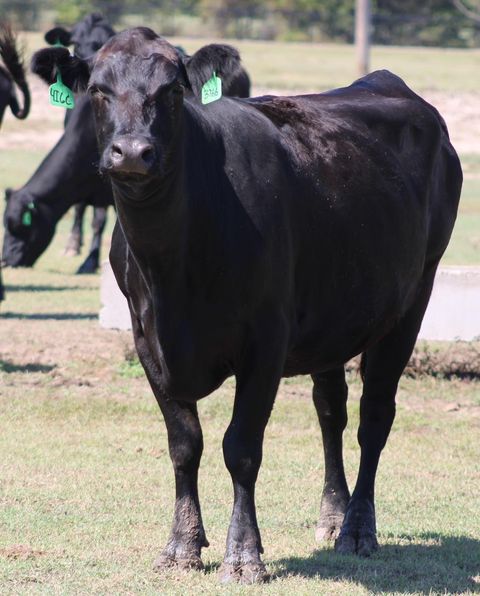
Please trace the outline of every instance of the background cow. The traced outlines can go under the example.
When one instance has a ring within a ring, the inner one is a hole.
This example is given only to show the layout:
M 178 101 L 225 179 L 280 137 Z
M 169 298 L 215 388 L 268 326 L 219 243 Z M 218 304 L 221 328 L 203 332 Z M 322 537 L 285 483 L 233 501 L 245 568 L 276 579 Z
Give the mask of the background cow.
M 5 23 L 0 23 L 0 55 L 4 63 L 4 67 L 0 66 L 0 125 L 6 108 L 8 105 L 14 116 L 19 119 L 25 119 L 28 115 L 30 108 L 30 94 L 25 75 L 25 71 L 22 59 L 17 48 L 16 38 L 10 26 Z M 23 107 L 20 108 L 15 91 L 14 85 L 17 85 L 23 96 Z
M 98 175 L 98 163 L 99 159 L 90 102 L 86 96 L 77 99 L 76 107 L 67 121 L 64 134 L 41 163 L 30 179 L 21 189 L 14 191 L 7 189 L 4 222 L 3 262 L 7 266 L 32 266 L 48 246 L 54 235 L 57 223 L 69 208 L 81 200 L 89 204 L 94 204 L 105 211 L 107 206 L 113 203 L 110 183 Z M 79 269 L 79 273 L 94 272 L 99 266 L 101 233 L 105 224 L 105 217 L 100 217 L 94 224 L 95 234 L 89 255 Z
M 114 204 L 110 183 L 98 174 L 99 157 L 90 101 L 88 97 L 78 97 L 75 109 L 69 111 L 64 134 L 23 187 L 15 191 L 7 189 L 5 197 L 3 260 L 5 265 L 15 267 L 31 267 L 52 241 L 57 224 L 70 207 L 77 204 L 77 213 L 88 205 L 96 206 L 92 225 L 94 233 L 89 253 L 77 273 L 94 273 L 99 267 L 102 234 L 105 226 L 107 206 Z M 191 56 L 181 54 L 182 60 L 191 65 L 199 72 L 208 65 L 215 54 L 238 62 L 238 53 L 232 48 L 218 44 L 212 44 L 203 47 Z M 223 88 L 226 95 L 248 92 L 249 88 L 249 76 L 241 66 L 232 70 L 231 75 L 224 82 Z M 77 218 L 72 234 L 76 234 L 82 218 Z M 196 92 L 201 92 L 199 87 Z
M 115 32 L 107 20 L 99 13 L 91 13 L 78 22 L 69 30 L 63 27 L 58 26 L 48 31 L 44 37 L 46 42 L 52 45 L 60 43 L 65 46 L 72 45 L 74 54 L 84 59 L 88 58 L 94 54 Z M 97 270 L 99 263 L 99 250 L 107 217 L 107 208 L 103 206 L 106 198 L 92 196 L 74 205 L 74 218 L 71 231 L 66 243 L 65 254 L 69 256 L 79 255 L 83 242 L 83 221 L 87 206 L 91 205 L 93 209 L 92 229 L 93 235 L 89 253 L 77 272 L 82 273 L 92 273 Z M 65 124 L 75 109 L 66 111 L 66 117 Z
M 89 64 L 58 47 L 35 54 L 32 68 L 50 83 L 59 67 L 66 84 L 89 89 L 94 107 L 102 170 L 110 175 L 118 218 L 112 241 L 111 260 L 116 278 L 128 301 L 138 354 L 165 418 L 176 483 L 176 501 L 172 533 L 155 566 L 161 568 L 173 565 L 200 568 L 202 547 L 208 546 L 200 510 L 196 479 L 204 442 L 195 402 L 212 392 L 230 375 L 237 377 L 232 419 L 223 441 L 224 458 L 233 481 L 234 504 L 220 576 L 222 581 L 260 582 L 268 576 L 259 555 L 263 552 L 255 511 L 254 489 L 261 462 L 263 436 L 282 375 L 312 374 L 313 396 L 324 440 L 325 478 L 317 536 L 336 536 L 336 551 L 367 556 L 377 548 L 374 485 L 379 458 L 394 419 L 396 386 L 412 351 L 430 295 L 437 265 L 447 246 L 454 225 L 462 181 L 461 167 L 440 114 L 388 71 L 375 72 L 345 88 L 323 94 L 292 97 L 264 97 L 247 100 L 224 98 L 203 106 L 191 90 L 215 73 L 225 79 L 238 64 L 231 53 L 200 73 L 185 66 L 172 46 L 147 28 L 135 28 L 112 37 Z M 347 420 L 344 362 L 363 352 L 359 439 L 361 455 L 357 485 L 350 496 L 343 468 L 342 436 Z
M 25 119 L 28 115 L 30 107 L 30 94 L 28 85 L 26 79 L 23 61 L 17 48 L 16 38 L 10 26 L 6 23 L 0 23 L 0 55 L 5 66 L 0 66 L 0 127 L 2 122 L 6 107 L 9 106 L 14 116 L 19 119 Z M 23 108 L 19 107 L 14 85 L 18 86 L 23 96 Z M 4 289 L 2 281 L 1 267 L 0 269 L 0 301 L 4 300 Z

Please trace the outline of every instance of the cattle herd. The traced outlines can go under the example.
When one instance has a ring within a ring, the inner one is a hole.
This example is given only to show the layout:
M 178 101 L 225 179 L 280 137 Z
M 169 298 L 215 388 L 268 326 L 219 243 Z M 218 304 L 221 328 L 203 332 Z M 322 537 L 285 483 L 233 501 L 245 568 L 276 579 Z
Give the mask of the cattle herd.
M 313 397 L 323 438 L 325 474 L 316 539 L 335 539 L 336 552 L 369 556 L 377 547 L 374 490 L 377 465 L 394 419 L 396 386 L 412 351 L 428 303 L 437 266 L 447 246 L 454 225 L 462 182 L 462 170 L 441 115 L 388 70 L 374 72 L 347 87 L 323 93 L 288 97 L 266 96 L 249 98 L 250 82 L 235 48 L 213 43 L 190 57 L 145 26 L 117 33 L 95 14 L 68 31 L 57 27 L 45 36 L 52 46 L 36 52 L 31 70 L 51 85 L 59 72 L 64 83 L 78 94 L 77 105 L 67 119 L 62 137 L 22 189 L 7 192 L 3 264 L 30 267 L 50 243 L 56 224 L 72 204 L 88 203 L 101 208 L 95 230 L 101 235 L 106 207 L 113 204 L 117 215 L 109 257 L 119 286 L 128 301 L 137 352 L 165 420 L 176 485 L 176 497 L 171 534 L 154 567 L 202 568 L 201 549 L 208 546 L 196 483 L 204 443 L 196 403 L 234 375 L 236 382 L 233 414 L 223 441 L 224 460 L 232 478 L 234 503 L 219 580 L 252 583 L 268 579 L 255 508 L 255 485 L 262 458 L 263 437 L 281 377 L 309 373 L 313 382 Z M 362 452 L 356 485 L 350 494 L 344 471 L 341 438 L 347 422 L 345 362 L 361 353 L 362 394 L 358 438 Z M 3 75 L 2 100 L 20 118 L 28 112 L 28 89 L 18 74 Z M 92 271 L 98 266 L 100 244 L 98 238 L 81 270 Z M 24 93 L 24 108 L 20 110 L 12 92 L 12 79 Z M 216 86 L 214 101 L 203 102 L 206 86 Z

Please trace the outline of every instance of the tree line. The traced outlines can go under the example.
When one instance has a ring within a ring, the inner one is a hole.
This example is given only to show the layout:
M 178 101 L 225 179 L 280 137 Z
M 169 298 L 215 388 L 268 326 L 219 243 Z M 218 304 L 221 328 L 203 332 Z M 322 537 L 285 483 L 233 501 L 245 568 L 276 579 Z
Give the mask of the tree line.
M 217 35 L 223 37 L 309 41 L 353 42 L 355 0 L 0 0 L 0 15 L 14 21 L 17 27 L 35 31 L 53 23 L 71 24 L 92 11 L 101 12 L 117 27 L 123 27 L 138 19 L 157 25 L 157 30 L 167 35 Z M 467 11 L 460 11 L 452 0 L 372 0 L 372 43 L 388 45 L 417 45 L 463 47 L 476 47 L 480 45 L 480 0 L 461 0 Z M 467 17 L 468 11 L 479 15 L 478 20 Z

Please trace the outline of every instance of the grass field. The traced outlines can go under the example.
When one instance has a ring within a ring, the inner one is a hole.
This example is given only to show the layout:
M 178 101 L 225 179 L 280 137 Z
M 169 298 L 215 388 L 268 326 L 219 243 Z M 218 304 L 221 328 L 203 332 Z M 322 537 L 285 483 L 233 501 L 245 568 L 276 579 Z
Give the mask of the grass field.
M 137 363 L 129 358 L 131 343 L 130 333 L 101 330 L 98 326 L 98 276 L 76 277 L 66 272 L 68 261 L 58 257 L 65 236 L 63 226 L 49 256 L 34 270 L 6 271 L 7 297 L 1 315 L 0 382 L 0 408 L 2 415 L 0 474 L 0 594 L 34 594 L 407 594 L 480 593 L 480 517 L 477 510 L 480 475 L 480 383 L 457 380 L 403 378 L 399 391 L 397 420 L 382 458 L 377 485 L 377 513 L 381 550 L 368 560 L 336 556 L 330 546 L 316 546 L 313 537 L 323 473 L 320 436 L 310 396 L 310 380 L 301 377 L 283 382 L 266 435 L 264 460 L 257 487 L 258 516 L 263 535 L 266 563 L 274 578 L 268 586 L 220 588 L 215 572 L 222 557 L 232 500 L 229 477 L 222 460 L 221 440 L 232 410 L 233 382 L 229 383 L 199 405 L 206 443 L 200 478 L 205 526 L 211 546 L 203 552 L 207 572 L 155 574 L 151 569 L 153 559 L 167 538 L 173 505 L 173 481 L 164 427 L 157 407 Z M 351 374 L 350 421 L 345 441 L 346 468 L 350 484 L 354 483 L 359 454 L 356 439 L 360 385 L 357 375 Z
M 315 545 L 314 537 L 323 473 L 320 433 L 311 401 L 309 379 L 300 377 L 283 382 L 266 435 L 264 461 L 257 486 L 258 517 L 265 549 L 265 562 L 274 579 L 267 586 L 223 588 L 217 584 L 216 571 L 221 562 L 232 503 L 230 479 L 222 461 L 221 440 L 230 418 L 234 386 L 231 380 L 199 406 L 206 444 L 199 479 L 205 526 L 211 546 L 204 551 L 205 572 L 156 574 L 152 570 L 153 560 L 166 541 L 170 527 L 174 488 L 164 425 L 155 402 L 132 351 L 131 333 L 102 330 L 98 327 L 99 277 L 71 275 L 83 258 L 65 259 L 61 255 L 70 221 L 61 221 L 55 240 L 33 270 L 5 270 L 7 297 L 0 310 L 0 595 L 127 595 L 268 594 L 274 595 L 443 594 L 480 594 L 480 441 L 480 382 L 452 378 L 403 378 L 399 389 L 397 418 L 379 467 L 376 499 L 380 549 L 370 560 L 336 556 L 330 545 Z M 349 82 L 353 77 L 352 48 L 326 45 L 239 43 L 241 52 L 256 84 L 261 88 L 298 89 L 325 88 Z M 373 67 L 388 66 L 404 76 L 418 89 L 479 93 L 478 51 L 374 48 Z M 480 264 L 480 150 L 461 154 L 466 176 L 458 222 L 444 264 Z M 0 152 L 0 189 L 19 186 L 28 178 L 47 150 L 30 143 L 25 149 L 11 144 Z M 354 482 L 359 459 L 356 435 L 361 387 L 357 374 L 350 373 L 349 425 L 345 437 L 346 471 L 351 488 Z M 0 136 L 12 135 L 28 124 L 32 134 L 60 126 L 60 117 L 53 124 L 40 109 L 26 124 L 7 119 Z M 40 46 L 40 35 L 28 35 L 29 48 Z M 191 52 L 203 41 L 179 40 Z

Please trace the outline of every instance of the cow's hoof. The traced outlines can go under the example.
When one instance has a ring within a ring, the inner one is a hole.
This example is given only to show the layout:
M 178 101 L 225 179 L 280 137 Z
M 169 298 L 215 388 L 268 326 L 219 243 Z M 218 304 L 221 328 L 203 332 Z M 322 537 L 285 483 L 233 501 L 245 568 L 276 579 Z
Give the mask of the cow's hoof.
M 344 555 L 353 555 L 355 554 L 364 557 L 368 557 L 375 551 L 378 549 L 378 543 L 375 535 L 371 534 L 355 537 L 341 532 L 335 543 L 335 552 Z
M 204 569 L 203 562 L 199 556 L 194 554 L 184 557 L 174 556 L 163 552 L 156 559 L 153 566 L 154 571 L 161 572 L 161 571 L 174 568 L 182 570 L 196 570 L 200 571 Z
M 98 271 L 98 266 L 95 264 L 88 263 L 84 263 L 77 269 L 76 274 L 76 275 L 89 274 L 94 274 Z
M 315 538 L 317 542 L 330 541 L 336 539 L 339 535 L 341 527 L 343 522 L 344 516 L 342 515 L 331 515 L 329 516 L 321 516 L 321 517 L 315 530 Z
M 248 584 L 248 585 L 268 582 L 270 578 L 265 566 L 262 562 L 252 562 L 240 564 L 237 565 L 223 562 L 218 573 L 220 583 L 224 584 L 231 583 Z
M 70 247 L 66 247 L 63 252 L 63 255 L 66 257 L 74 257 L 79 255 L 80 253 L 80 249 L 78 248 Z
M 352 501 L 349 506 L 340 532 L 335 542 L 335 551 L 340 554 L 355 554 L 366 557 L 370 556 L 378 547 L 376 535 L 375 510 L 372 502 L 363 498 L 362 500 Z

